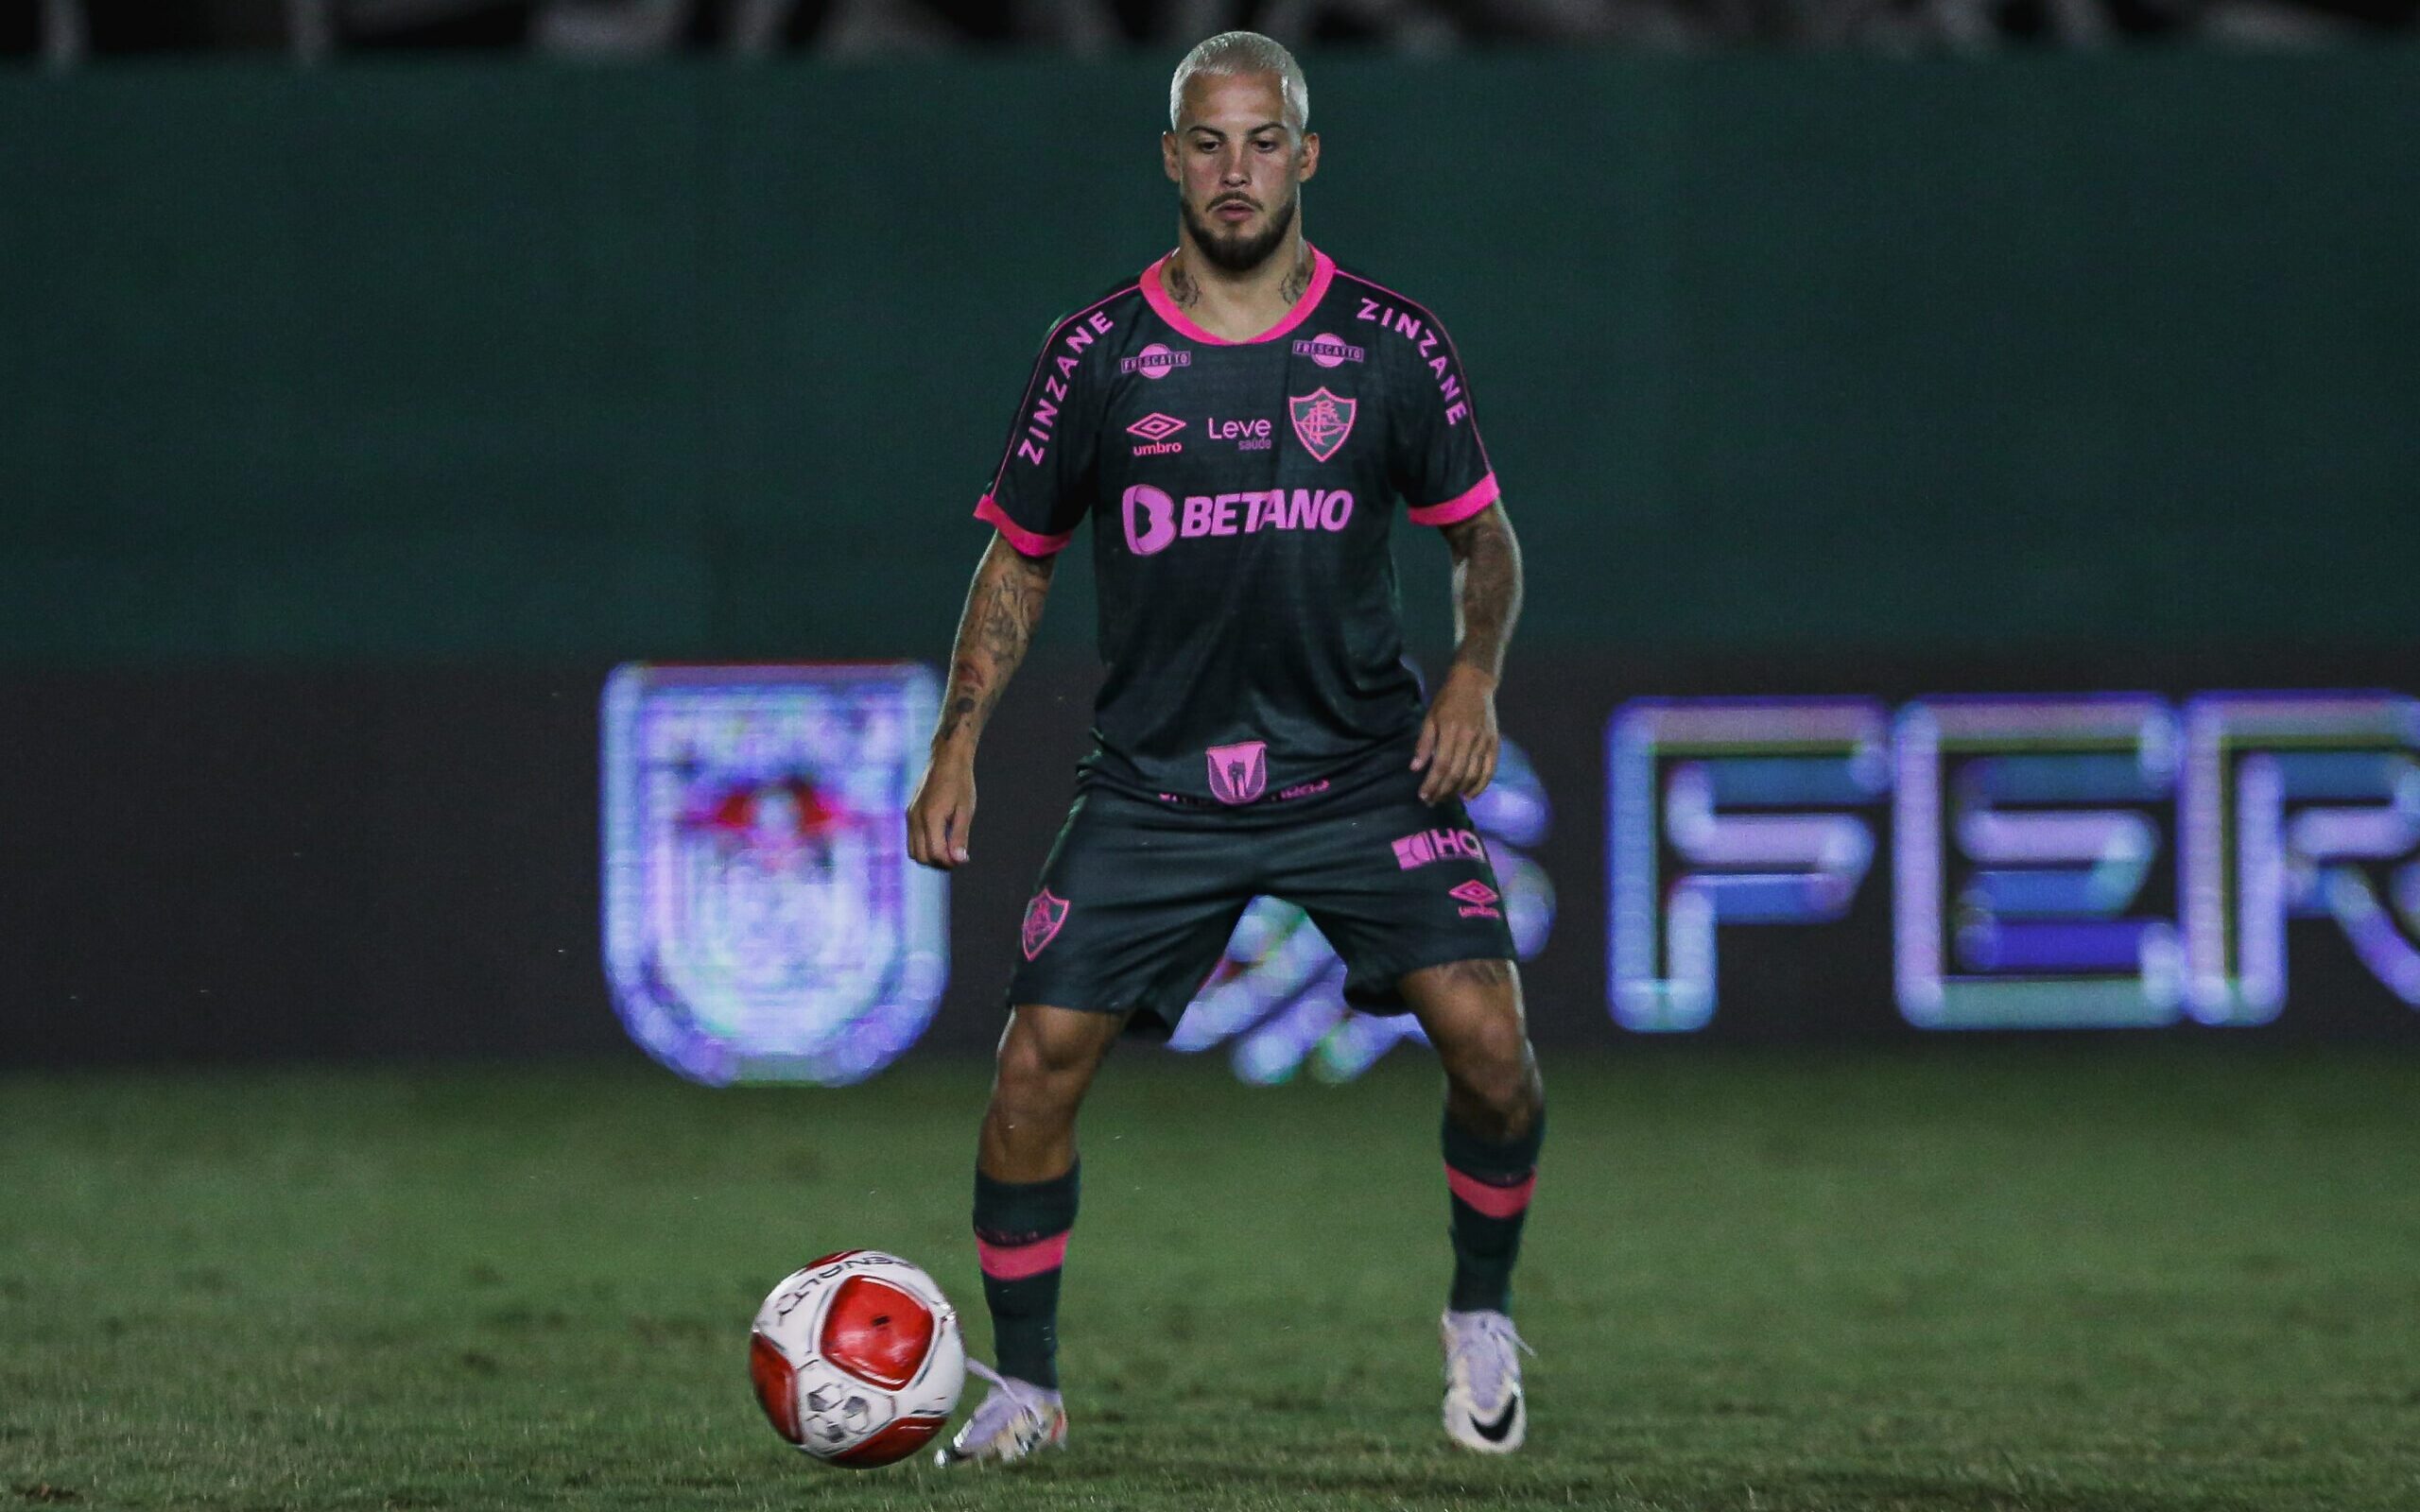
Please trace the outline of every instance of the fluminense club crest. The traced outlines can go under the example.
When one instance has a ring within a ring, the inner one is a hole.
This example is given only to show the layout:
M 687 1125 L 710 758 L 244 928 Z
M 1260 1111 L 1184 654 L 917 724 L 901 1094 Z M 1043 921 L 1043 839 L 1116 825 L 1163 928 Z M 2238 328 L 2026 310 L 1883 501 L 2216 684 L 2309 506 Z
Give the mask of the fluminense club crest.
M 1350 433 L 1357 408 L 1357 400 L 1337 396 L 1322 387 L 1309 395 L 1289 397 L 1289 413 L 1295 432 L 1307 451 L 1320 462 L 1326 462 L 1341 448 Z
M 1030 901 L 1022 927 L 1021 947 L 1027 959 L 1031 961 L 1051 942 L 1064 923 L 1070 905 L 1067 900 L 1058 898 L 1046 887 Z
M 909 759 L 938 703 L 933 675 L 912 662 L 811 666 L 620 667 L 607 684 L 603 710 L 605 949 L 614 1001 L 634 1040 L 673 1069 L 699 1081 L 856 1081 L 879 1070 L 922 1034 L 946 977 L 945 882 L 909 864 L 899 818 L 916 773 Z

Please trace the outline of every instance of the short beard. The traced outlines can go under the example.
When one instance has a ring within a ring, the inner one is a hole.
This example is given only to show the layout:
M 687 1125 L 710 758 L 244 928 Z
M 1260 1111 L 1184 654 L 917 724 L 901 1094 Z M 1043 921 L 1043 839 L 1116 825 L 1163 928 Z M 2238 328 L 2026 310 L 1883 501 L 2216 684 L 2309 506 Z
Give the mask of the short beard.
M 1181 198 L 1181 213 L 1192 239 L 1209 262 L 1229 274 L 1243 274 L 1257 268 L 1272 255 L 1292 227 L 1299 197 L 1290 194 L 1286 203 L 1270 215 L 1266 230 L 1249 238 L 1226 232 L 1198 215 L 1191 205 Z

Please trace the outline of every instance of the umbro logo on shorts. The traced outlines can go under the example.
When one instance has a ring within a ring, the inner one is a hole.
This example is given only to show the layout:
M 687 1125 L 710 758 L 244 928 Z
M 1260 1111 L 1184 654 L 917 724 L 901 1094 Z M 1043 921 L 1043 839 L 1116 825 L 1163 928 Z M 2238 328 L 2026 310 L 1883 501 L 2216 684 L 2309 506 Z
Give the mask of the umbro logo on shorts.
M 1495 905 L 1500 899 L 1500 895 L 1484 882 L 1474 879 L 1448 889 L 1448 896 L 1461 901 L 1461 906 L 1457 910 L 1460 916 L 1465 918 L 1501 918 L 1500 912 Z

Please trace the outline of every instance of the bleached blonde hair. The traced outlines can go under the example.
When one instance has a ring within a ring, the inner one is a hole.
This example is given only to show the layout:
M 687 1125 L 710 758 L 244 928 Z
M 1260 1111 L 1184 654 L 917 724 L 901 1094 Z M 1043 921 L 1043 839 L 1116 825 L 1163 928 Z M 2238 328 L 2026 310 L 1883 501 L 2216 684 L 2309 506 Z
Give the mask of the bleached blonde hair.
M 1169 129 L 1177 129 L 1185 86 L 1197 75 L 1226 77 L 1271 73 L 1279 77 L 1288 125 L 1298 135 L 1307 129 L 1308 95 L 1306 79 L 1297 60 L 1285 46 L 1266 35 L 1247 30 L 1233 30 L 1213 36 L 1197 44 L 1176 68 L 1169 89 Z

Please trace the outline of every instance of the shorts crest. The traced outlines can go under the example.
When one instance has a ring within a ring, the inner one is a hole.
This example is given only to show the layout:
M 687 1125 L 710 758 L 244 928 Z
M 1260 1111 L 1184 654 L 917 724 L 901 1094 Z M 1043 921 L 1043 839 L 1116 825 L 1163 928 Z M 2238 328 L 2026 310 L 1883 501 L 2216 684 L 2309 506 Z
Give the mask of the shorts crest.
M 1050 943 L 1063 925 L 1070 907 L 1068 901 L 1057 897 L 1046 887 L 1032 899 L 1026 913 L 1021 933 L 1021 947 L 1027 959 L 1031 961 Z

